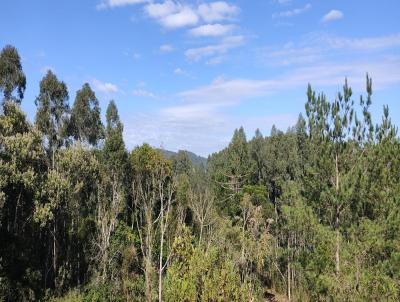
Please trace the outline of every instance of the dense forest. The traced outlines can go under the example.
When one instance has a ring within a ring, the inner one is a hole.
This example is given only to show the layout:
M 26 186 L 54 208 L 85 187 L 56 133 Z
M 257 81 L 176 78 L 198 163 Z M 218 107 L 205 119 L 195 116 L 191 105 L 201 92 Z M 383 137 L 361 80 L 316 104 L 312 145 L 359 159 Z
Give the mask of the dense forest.
M 257 130 L 253 138 L 247 139 L 243 128 L 236 129 L 227 148 L 209 156 L 206 164 L 194 164 L 184 150 L 170 157 L 145 143 L 128 152 L 123 141 L 123 126 L 114 100 L 108 103 L 103 126 L 98 98 L 88 83 L 84 84 L 71 103 L 67 85 L 49 70 L 41 81 L 39 94 L 34 101 L 37 107 L 34 123 L 30 122 L 20 107 L 27 84 L 17 49 L 6 45 L 0 53 L 0 90 L 2 94 L 0 128 L 0 301 L 297 301 L 400 301 L 400 145 L 396 127 L 391 123 L 389 108 L 384 107 L 381 119 L 373 122 L 370 110 L 372 99 L 372 80 L 366 75 L 366 92 L 361 96 L 354 96 L 346 80 L 341 90 L 332 101 L 308 86 L 305 96 L 305 113 L 294 126 L 283 132 L 273 127 L 267 137 Z

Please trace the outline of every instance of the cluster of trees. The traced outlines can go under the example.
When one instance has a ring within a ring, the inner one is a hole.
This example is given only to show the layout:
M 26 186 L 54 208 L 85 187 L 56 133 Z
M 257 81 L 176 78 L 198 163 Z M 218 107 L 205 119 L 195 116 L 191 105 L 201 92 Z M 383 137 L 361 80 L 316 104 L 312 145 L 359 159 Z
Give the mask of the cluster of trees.
M 221 151 L 209 156 L 207 165 L 193 165 L 185 151 L 169 159 L 146 143 L 128 153 L 123 142 L 123 128 L 115 103 L 111 100 L 106 111 L 106 126 L 102 124 L 98 99 L 87 83 L 78 91 L 71 109 L 66 85 L 50 71 L 43 77 L 35 103 L 37 107 L 35 122 L 30 123 L 20 108 L 26 83 L 17 49 L 7 45 L 0 53 L 0 90 L 3 94 L 0 122 L 0 301 L 264 301 L 268 299 L 295 301 L 399 301 L 400 294 L 400 142 L 386 106 L 380 123 L 373 124 L 371 116 L 372 81 L 367 75 L 366 94 L 355 103 L 347 80 L 333 102 L 307 87 L 306 118 L 300 116 L 296 125 L 284 132 L 273 127 L 269 136 L 264 136 L 257 130 L 253 138 L 247 141 L 243 127 L 236 130 L 229 145 Z

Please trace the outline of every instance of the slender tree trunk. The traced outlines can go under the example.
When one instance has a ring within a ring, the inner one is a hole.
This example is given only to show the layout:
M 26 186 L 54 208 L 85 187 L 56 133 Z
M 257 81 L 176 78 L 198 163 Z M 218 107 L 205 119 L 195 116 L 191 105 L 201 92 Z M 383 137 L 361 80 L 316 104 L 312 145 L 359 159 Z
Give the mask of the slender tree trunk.
M 287 247 L 288 252 L 287 267 L 287 289 L 288 301 L 290 302 L 291 300 L 291 275 L 290 258 L 290 236 L 288 236 Z
M 203 231 L 204 225 L 204 221 L 201 221 L 200 224 L 200 230 L 199 241 L 199 245 L 201 244 Z
M 147 302 L 151 302 L 152 300 L 152 287 L 151 282 L 152 284 L 151 277 L 151 267 L 152 269 L 151 261 L 149 258 L 149 256 L 148 255 L 145 259 L 145 277 L 146 289 L 145 293 L 146 299 Z
M 336 223 L 335 221 L 336 229 L 336 250 L 335 254 L 336 270 L 336 271 L 337 276 L 340 272 L 340 237 L 339 222 L 340 224 L 339 218 L 339 214 L 337 210 L 336 217 Z
M 160 228 L 161 232 L 160 245 L 159 265 L 159 273 L 158 292 L 158 296 L 159 302 L 162 302 L 162 282 L 163 262 L 163 254 L 164 234 L 164 205 L 162 197 L 161 198 L 161 215 Z
M 54 288 L 57 289 L 57 258 L 56 241 L 56 220 L 54 216 L 53 231 L 53 263 L 54 281 Z
M 152 268 L 153 270 L 152 261 L 152 223 L 153 225 L 151 213 L 146 213 L 146 230 L 147 228 L 146 235 L 146 246 L 147 254 L 145 258 L 145 268 L 146 296 L 146 300 L 149 302 L 153 301 L 152 300 Z M 147 211 L 151 211 L 152 209 L 150 206 L 147 210 Z
M 336 249 L 335 256 L 336 272 L 337 276 L 340 272 L 340 228 L 339 230 L 340 224 L 340 219 L 339 198 L 339 191 L 340 179 L 338 161 L 338 154 L 336 154 L 335 159 L 336 179 L 336 208 L 335 226 L 336 232 Z

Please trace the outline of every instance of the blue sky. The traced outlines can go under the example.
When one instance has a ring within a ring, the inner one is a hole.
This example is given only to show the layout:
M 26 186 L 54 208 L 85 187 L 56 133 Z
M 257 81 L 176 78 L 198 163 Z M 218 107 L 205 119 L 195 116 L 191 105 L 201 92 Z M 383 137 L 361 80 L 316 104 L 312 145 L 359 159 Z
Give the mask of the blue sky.
M 250 139 L 256 128 L 268 135 L 273 124 L 284 130 L 294 124 L 306 101 L 305 92 L 309 81 L 317 91 L 322 90 L 332 99 L 347 76 L 353 89 L 355 101 L 364 89 L 365 75 L 368 71 L 373 78 L 374 96 L 373 114 L 377 123 L 384 104 L 389 104 L 393 121 L 400 125 L 400 0 L 369 1 L 361 0 L 316 1 L 284 0 L 186 1 L 106 0 L 44 1 L 1 0 L 0 9 L 0 47 L 10 43 L 18 48 L 27 78 L 27 89 L 22 106 L 30 119 L 34 119 L 35 109 L 34 100 L 38 93 L 39 83 L 47 69 L 52 69 L 60 79 L 68 84 L 71 105 L 77 91 L 85 81 L 91 85 L 100 101 L 103 115 L 109 100 L 115 99 L 124 125 L 124 138 L 129 149 L 144 142 L 171 150 L 186 149 L 204 156 L 221 149 L 229 142 L 234 129 L 243 125 Z

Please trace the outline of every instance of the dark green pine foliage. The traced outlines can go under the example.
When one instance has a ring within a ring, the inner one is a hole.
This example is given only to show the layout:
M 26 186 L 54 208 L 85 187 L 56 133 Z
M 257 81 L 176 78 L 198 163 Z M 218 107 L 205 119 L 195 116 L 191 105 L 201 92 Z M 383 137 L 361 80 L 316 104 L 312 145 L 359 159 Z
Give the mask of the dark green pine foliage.
M 263 175 L 265 175 L 265 171 L 263 163 L 264 151 L 264 138 L 260 130 L 256 129 L 255 135 L 249 143 L 250 154 L 251 158 L 254 163 L 256 173 L 253 176 L 255 182 L 259 184 L 262 184 L 263 180 Z
M 177 175 L 183 174 L 190 175 L 191 172 L 193 168 L 193 165 L 190 159 L 187 151 L 179 150 L 177 154 L 172 157 L 173 169 L 174 173 Z
M 38 128 L 44 135 L 48 144 L 48 149 L 51 155 L 51 161 L 53 162 L 54 152 L 61 147 L 65 138 L 66 130 L 66 126 L 68 121 L 69 107 L 68 101 L 69 97 L 67 87 L 65 83 L 58 80 L 55 74 L 49 70 L 40 83 L 40 91 L 39 95 L 36 99 L 35 103 L 38 108 L 37 110 L 35 122 Z
M 388 107 L 384 105 L 382 117 L 375 126 L 370 111 L 372 104 L 372 80 L 366 76 L 366 95 L 354 99 L 348 82 L 332 101 L 308 87 L 305 119 L 300 115 L 296 124 L 285 132 L 273 127 L 269 136 L 264 136 L 258 130 L 249 142 L 243 128 L 236 129 L 229 145 L 220 152 L 210 155 L 207 166 L 191 165 L 192 154 L 181 150 L 173 159 L 145 144 L 134 150 L 128 158 L 123 139 L 123 128 L 115 102 L 111 101 L 106 112 L 106 130 L 101 126 L 99 102 L 87 83 L 78 92 L 69 123 L 68 93 L 65 85 L 50 71 L 43 78 L 37 100 L 36 128 L 29 122 L 19 106 L 24 91 L 25 81 L 17 51 L 8 45 L 1 53 L 0 91 L 4 95 L 0 121 L 0 301 L 301 301 L 400 301 L 400 144 L 397 128 L 392 122 Z M 68 124 L 69 135 L 84 143 L 65 144 L 64 124 Z M 55 150 L 50 170 L 46 149 Z M 105 142 L 92 148 L 103 137 Z
M 234 176 L 234 189 L 236 193 L 243 184 L 244 179 L 249 175 L 250 169 L 250 159 L 247 141 L 243 126 L 239 128 L 235 130 L 234 134 L 230 143 L 228 147 L 228 155 L 227 172 L 229 176 Z
M 239 210 L 240 192 L 241 188 L 246 184 L 251 174 L 251 161 L 249 148 L 243 127 L 235 130 L 230 143 L 227 148 L 218 153 L 214 154 L 210 157 L 210 165 L 209 169 L 216 186 L 217 194 L 219 197 L 218 203 L 224 213 L 231 215 L 236 215 Z
M 85 83 L 81 89 L 77 91 L 75 101 L 72 109 L 71 120 L 69 127 L 69 132 L 76 140 L 87 143 L 91 145 L 97 145 L 98 141 L 104 137 L 104 128 L 101 122 L 99 102 L 94 92 L 91 88 L 88 83 Z
M 23 99 L 26 86 L 26 78 L 22 68 L 21 60 L 17 50 L 14 46 L 6 45 L 2 50 L 0 54 L 0 91 L 2 91 L 4 98 L 2 102 L 9 101 L 13 101 L 19 104 Z M 17 91 L 15 95 L 13 95 L 13 91 Z

